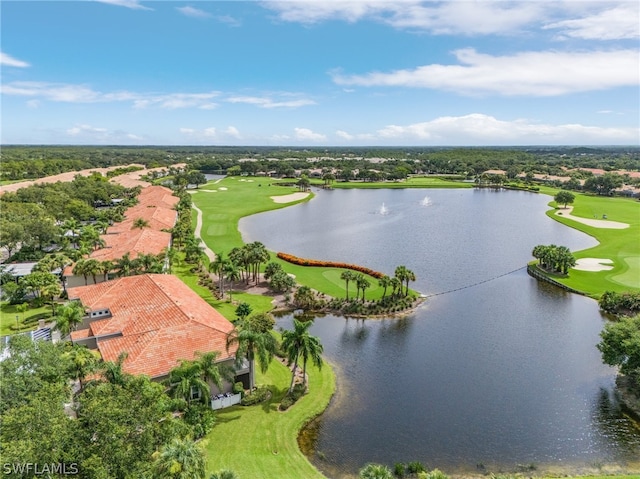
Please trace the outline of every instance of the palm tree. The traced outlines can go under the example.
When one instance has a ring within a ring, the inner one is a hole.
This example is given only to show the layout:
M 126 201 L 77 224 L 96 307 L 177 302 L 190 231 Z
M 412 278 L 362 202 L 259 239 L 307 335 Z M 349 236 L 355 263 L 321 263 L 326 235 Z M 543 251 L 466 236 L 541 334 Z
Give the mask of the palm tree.
M 377 464 L 368 464 L 359 471 L 359 479 L 393 479 L 393 474 L 391 470 L 387 467 L 383 465 Z
M 133 262 L 130 257 L 130 252 L 126 252 L 122 257 L 117 260 L 115 264 L 116 274 L 121 277 L 131 276 L 132 271 L 134 266 Z
M 211 352 L 204 353 L 196 352 L 195 354 L 197 358 L 196 360 L 200 367 L 202 374 L 204 380 L 212 383 L 217 386 L 219 390 L 222 390 L 224 379 L 231 381 L 233 380 L 233 371 L 229 368 L 221 365 L 216 362 L 220 353 L 216 351 Z
M 400 290 L 400 294 L 403 294 L 402 287 L 402 285 L 406 279 L 407 275 L 407 270 L 406 266 L 402 265 L 397 267 L 396 268 L 394 274 L 396 278 L 400 281 L 401 285 Z
M 543 245 L 537 245 L 533 248 L 532 252 L 532 256 L 537 259 L 538 259 L 539 264 L 541 264 L 544 253 L 545 246 Z
M 289 364 L 293 364 L 292 375 L 289 392 L 293 391 L 299 358 L 302 357 L 303 363 L 303 384 L 306 384 L 306 366 L 309 359 L 320 368 L 322 364 L 321 354 L 324 350 L 317 337 L 310 336 L 308 330 L 314 321 L 300 321 L 294 318 L 294 330 L 286 330 L 282 332 L 282 342 L 281 347 L 286 353 Z
M 307 378 L 307 364 L 309 360 L 319 369 L 322 367 L 323 361 L 321 356 L 324 350 L 319 338 L 314 336 L 306 335 L 303 338 L 302 347 L 300 352 L 303 362 L 303 385 L 306 386 Z
M 412 270 L 406 269 L 405 276 L 406 288 L 405 295 L 406 297 L 409 293 L 409 281 L 416 281 L 416 276 L 414 272 Z
M 103 375 L 107 382 L 116 385 L 123 386 L 130 380 L 131 375 L 123 371 L 123 364 L 128 356 L 128 352 L 122 351 L 115 362 L 110 361 L 106 361 L 100 365 Z
M 97 371 L 98 367 L 98 358 L 90 350 L 83 346 L 73 345 L 72 349 L 64 354 L 71 361 L 72 368 L 70 372 L 72 379 L 79 380 L 80 392 L 84 387 L 84 381 L 87 376 Z
M 355 273 L 349 270 L 345 270 L 347 271 L 343 271 L 340 277 L 346 282 L 346 298 L 347 302 L 349 300 L 348 289 L 349 285 L 349 281 L 355 280 L 357 278 L 356 277 Z
M 384 299 L 385 298 L 388 287 L 390 287 L 392 283 L 390 277 L 386 275 L 385 275 L 380 278 L 379 278 L 378 282 L 379 286 L 384 288 L 383 293 L 382 299 Z
M 86 265 L 87 260 L 85 259 L 81 259 L 77 261 L 72 270 L 72 273 L 76 276 L 80 276 L 81 274 L 84 278 L 85 284 L 85 286 L 88 285 L 88 276 L 89 274 L 87 270 Z
M 93 259 L 87 259 L 84 266 L 86 274 L 91 275 L 93 280 L 93 284 L 97 284 L 97 275 L 102 273 L 102 269 L 100 261 Z
M 402 287 L 402 283 L 398 277 L 395 276 L 390 279 L 390 285 L 392 288 L 392 296 L 397 296 L 399 290 L 401 292 Z
M 206 474 L 205 469 L 205 457 L 203 451 L 193 440 L 174 438 L 170 443 L 165 445 L 153 455 L 154 461 L 152 465 L 153 477 L 157 479 L 204 479 Z
M 71 237 L 73 238 L 72 242 L 75 248 L 79 247 L 78 246 L 78 232 L 81 226 L 78 220 L 72 218 L 63 222 L 62 227 L 65 231 L 65 235 L 67 232 L 71 232 Z
M 267 371 L 269 365 L 275 354 L 277 345 L 275 340 L 269 331 L 259 331 L 252 327 L 250 322 L 246 321 L 240 324 L 228 335 L 226 343 L 227 351 L 233 344 L 238 346 L 236 353 L 236 365 L 240 366 L 246 357 L 249 363 L 250 389 L 253 389 L 255 380 L 254 375 L 254 360 L 257 358 L 263 373 Z
M 106 281 L 108 280 L 108 274 L 115 268 L 115 264 L 113 261 L 109 260 L 105 260 L 100 263 L 100 270 L 103 275 L 103 280 Z
M 224 297 L 224 274 L 228 261 L 224 257 L 224 252 L 220 252 L 215 254 L 215 259 L 209 263 L 209 271 L 213 273 L 218 275 L 219 283 L 219 290 L 221 297 Z
M 231 283 L 229 291 L 229 298 L 232 303 L 232 295 L 233 283 L 241 278 L 241 271 L 235 263 L 230 261 L 226 264 L 224 272 L 224 276 L 229 279 Z
M 362 290 L 362 301 L 364 304 L 365 300 L 365 290 L 369 288 L 371 285 L 369 281 L 367 279 L 363 274 L 357 274 L 356 277 L 356 283 L 358 291 Z
M 201 364 L 197 361 L 182 360 L 179 365 L 170 371 L 167 381 L 170 387 L 173 398 L 181 398 L 190 403 L 194 398 L 194 392 L 198 392 L 197 399 L 202 400 L 207 405 L 211 397 L 211 394 L 209 386 L 204 378 L 204 373 Z M 212 371 L 208 372 L 215 375 Z M 220 379 L 220 388 L 222 383 Z M 219 379 L 219 373 L 217 379 Z
M 150 226 L 148 221 L 142 218 L 136 218 L 133 223 L 131 229 L 142 229 L 147 228 Z
M 71 301 L 59 308 L 54 329 L 58 330 L 63 338 L 68 336 L 82 321 L 85 314 L 84 308 L 79 301 Z

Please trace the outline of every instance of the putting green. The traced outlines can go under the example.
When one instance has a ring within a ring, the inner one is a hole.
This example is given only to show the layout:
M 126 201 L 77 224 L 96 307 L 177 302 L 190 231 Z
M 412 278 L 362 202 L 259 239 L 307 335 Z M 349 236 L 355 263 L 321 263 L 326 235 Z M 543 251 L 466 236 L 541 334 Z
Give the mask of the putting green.
M 611 280 L 628 287 L 635 288 L 640 287 L 640 255 L 636 256 L 629 256 L 622 258 L 623 261 L 628 268 L 625 272 L 612 276 Z

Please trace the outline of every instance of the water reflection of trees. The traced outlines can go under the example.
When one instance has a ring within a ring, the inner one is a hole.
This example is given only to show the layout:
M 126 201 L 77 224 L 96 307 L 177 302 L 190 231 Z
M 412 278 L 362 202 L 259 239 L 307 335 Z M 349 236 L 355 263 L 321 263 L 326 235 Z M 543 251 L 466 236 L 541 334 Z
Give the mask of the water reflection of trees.
M 617 459 L 625 460 L 630 459 L 637 460 L 640 453 L 640 422 L 617 398 L 615 393 L 605 388 L 600 388 L 597 399 L 594 416 L 594 422 L 608 445 L 608 449 L 614 453 Z

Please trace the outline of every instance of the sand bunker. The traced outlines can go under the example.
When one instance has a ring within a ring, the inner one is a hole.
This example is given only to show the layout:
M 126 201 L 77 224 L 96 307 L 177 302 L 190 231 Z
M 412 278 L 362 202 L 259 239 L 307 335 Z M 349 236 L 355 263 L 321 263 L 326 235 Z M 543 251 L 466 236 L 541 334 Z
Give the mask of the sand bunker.
M 613 261 L 609 259 L 599 258 L 582 258 L 576 260 L 576 265 L 572 268 L 576 270 L 589 271 L 602 271 L 609 270 L 613 269 Z
M 270 197 L 274 202 L 279 203 L 287 203 L 297 201 L 306 198 L 311 193 L 305 192 L 299 192 L 297 193 L 293 193 L 288 195 L 276 196 L 272 196 Z
M 602 219 L 591 219 L 579 217 L 571 215 L 573 207 L 567 207 L 566 209 L 558 210 L 555 214 L 592 227 L 607 229 L 624 229 L 629 227 L 629 224 L 613 221 Z

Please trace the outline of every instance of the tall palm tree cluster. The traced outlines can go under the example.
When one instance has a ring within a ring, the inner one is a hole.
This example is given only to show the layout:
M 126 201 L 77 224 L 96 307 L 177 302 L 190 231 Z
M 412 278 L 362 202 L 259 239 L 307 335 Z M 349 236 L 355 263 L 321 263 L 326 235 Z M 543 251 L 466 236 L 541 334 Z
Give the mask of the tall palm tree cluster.
M 251 282 L 258 283 L 260 279 L 260 268 L 263 263 L 267 263 L 270 259 L 270 254 L 264 245 L 258 241 L 239 247 L 233 248 L 229 253 L 228 257 L 225 257 L 223 252 L 217 252 L 214 260 L 209 263 L 209 272 L 216 274 L 218 277 L 218 289 L 220 297 L 224 297 L 224 292 L 225 280 L 229 280 L 232 284 L 236 281 L 241 280 L 248 284 Z
M 302 383 L 303 389 L 306 389 L 307 381 L 307 365 L 310 360 L 317 368 L 321 368 L 323 361 L 321 356 L 323 351 L 323 347 L 318 337 L 309 335 L 309 329 L 313 323 L 313 320 L 305 321 L 300 321 L 294 318 L 294 328 L 291 330 L 286 330 L 282 332 L 282 340 L 281 349 L 285 352 L 289 365 L 292 366 L 292 376 L 289 389 L 289 393 L 294 391 L 296 375 L 299 361 L 302 361 L 303 368 Z
M 114 261 L 110 260 L 101 261 L 96 259 L 90 258 L 81 259 L 76 262 L 72 271 L 74 275 L 84 277 L 86 286 L 88 283 L 88 277 L 92 277 L 94 284 L 97 283 L 97 277 L 102 276 L 105 282 L 108 278 L 108 274 L 112 273 L 119 277 L 150 273 L 163 273 L 166 254 L 162 252 L 160 255 L 148 254 L 140 254 L 135 259 L 131 259 L 130 253 L 127 252 L 120 258 Z
M 416 281 L 416 274 L 403 265 L 396 267 L 393 278 L 385 275 L 378 279 L 379 286 L 383 288 L 383 301 L 387 296 L 387 291 L 391 287 L 391 297 L 407 297 L 409 294 L 409 281 Z M 348 270 L 341 273 L 341 279 L 345 281 L 346 287 L 346 299 L 349 300 L 349 282 L 356 285 L 356 300 L 360 299 L 360 292 L 362 292 L 361 301 L 365 303 L 365 291 L 372 286 L 366 276 L 361 273 L 357 273 Z
M 569 269 L 577 264 L 574 256 L 567 246 L 559 246 L 553 245 L 538 245 L 533 248 L 532 252 L 532 256 L 538 260 L 541 267 L 545 269 L 567 274 Z

